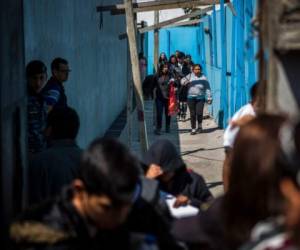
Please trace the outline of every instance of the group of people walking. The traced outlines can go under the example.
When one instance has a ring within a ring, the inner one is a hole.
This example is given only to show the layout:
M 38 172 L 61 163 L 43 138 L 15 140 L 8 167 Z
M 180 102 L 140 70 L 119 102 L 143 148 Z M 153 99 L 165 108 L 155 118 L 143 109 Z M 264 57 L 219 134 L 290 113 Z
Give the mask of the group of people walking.
M 183 52 L 177 51 L 175 55 L 171 55 L 168 61 L 165 53 L 160 53 L 159 61 L 157 66 L 158 70 L 154 77 L 154 96 L 156 108 L 156 125 L 155 134 L 161 135 L 163 115 L 165 116 L 165 132 L 169 134 L 170 130 L 171 116 L 177 113 L 178 121 L 186 121 L 187 111 L 187 106 L 189 109 L 191 124 L 191 136 L 202 132 L 203 111 L 205 103 L 210 104 L 212 103 L 212 98 L 210 85 L 206 77 L 204 76 L 202 68 L 200 64 L 194 64 L 190 55 L 185 55 Z M 174 92 L 170 91 L 171 89 L 175 89 L 175 99 L 174 96 Z M 174 112 L 174 106 L 176 110 Z

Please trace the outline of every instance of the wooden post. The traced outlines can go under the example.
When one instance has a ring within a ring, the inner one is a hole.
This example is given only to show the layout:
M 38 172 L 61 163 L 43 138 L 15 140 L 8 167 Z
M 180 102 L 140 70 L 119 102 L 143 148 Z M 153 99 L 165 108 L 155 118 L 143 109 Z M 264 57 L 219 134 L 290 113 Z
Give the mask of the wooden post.
M 127 139 L 128 143 L 127 144 L 129 148 L 131 147 L 132 133 L 132 91 L 132 84 L 133 78 L 132 80 L 131 64 L 129 47 L 129 43 L 127 39 L 127 41 L 127 83 Z
M 137 108 L 138 120 L 139 126 L 139 130 L 141 149 L 142 153 L 146 152 L 148 148 L 148 141 L 147 137 L 144 110 L 144 106 L 142 88 L 139 66 L 137 47 L 136 34 L 135 28 L 133 11 L 132 4 L 132 0 L 124 0 L 125 9 L 126 15 L 126 19 L 128 39 L 130 51 L 130 55 L 132 68 L 133 81 L 135 93 Z

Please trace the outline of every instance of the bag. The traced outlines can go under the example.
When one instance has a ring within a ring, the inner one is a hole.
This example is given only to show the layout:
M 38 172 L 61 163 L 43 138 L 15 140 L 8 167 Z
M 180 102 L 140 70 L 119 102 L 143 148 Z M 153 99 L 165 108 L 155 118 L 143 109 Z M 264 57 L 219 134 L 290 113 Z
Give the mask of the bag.
M 169 92 L 168 109 L 168 115 L 170 116 L 177 115 L 178 111 L 177 99 L 176 96 L 175 85 L 174 81 L 170 81 L 169 86 Z

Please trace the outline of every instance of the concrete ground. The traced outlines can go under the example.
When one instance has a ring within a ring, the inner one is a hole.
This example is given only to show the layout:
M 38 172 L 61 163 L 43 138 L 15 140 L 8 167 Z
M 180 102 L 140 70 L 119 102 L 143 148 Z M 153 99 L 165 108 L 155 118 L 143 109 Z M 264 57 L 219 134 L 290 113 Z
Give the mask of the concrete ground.
M 158 136 L 154 134 L 153 109 L 153 101 L 145 101 L 145 115 L 149 145 L 158 138 L 168 138 L 176 145 L 188 167 L 200 174 L 204 177 L 210 189 L 215 196 L 217 196 L 223 193 L 222 176 L 222 165 L 224 157 L 224 151 L 222 146 L 223 130 L 217 128 L 217 126 L 213 119 L 209 118 L 206 108 L 204 112 L 206 119 L 203 120 L 203 132 L 200 134 L 190 135 L 190 119 L 184 122 L 180 121 L 177 121 L 176 117 L 172 117 L 171 126 L 171 133 L 166 133 L 162 129 L 162 135 Z M 134 112 L 131 119 L 131 128 L 129 131 L 128 124 L 127 124 L 121 136 L 121 139 L 128 144 L 133 151 L 140 157 L 142 157 L 140 149 L 140 143 L 138 139 L 138 127 L 136 114 Z M 131 131 L 131 140 L 129 139 L 128 132 Z

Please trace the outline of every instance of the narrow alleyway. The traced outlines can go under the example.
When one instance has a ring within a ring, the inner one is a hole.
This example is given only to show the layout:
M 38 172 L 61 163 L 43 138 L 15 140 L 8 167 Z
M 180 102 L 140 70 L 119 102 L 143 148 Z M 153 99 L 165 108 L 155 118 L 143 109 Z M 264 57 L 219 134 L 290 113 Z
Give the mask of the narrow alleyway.
M 178 122 L 176 118 L 172 116 L 171 128 L 171 132 L 169 135 L 162 129 L 162 135 L 158 136 L 154 134 L 153 119 L 153 101 L 145 101 L 145 116 L 147 127 L 147 132 L 149 144 L 150 146 L 157 138 L 168 138 L 176 145 L 187 165 L 190 168 L 202 175 L 205 179 L 213 194 L 217 196 L 223 192 L 222 179 L 222 167 L 224 156 L 222 144 L 223 136 L 223 130 L 217 128 L 217 126 L 212 118 L 209 118 L 207 111 L 205 111 L 203 123 L 203 133 L 195 135 L 190 135 L 190 121 L 182 122 Z M 139 157 L 142 157 L 140 150 L 140 144 L 138 140 L 138 127 L 135 113 L 133 113 L 132 118 L 131 140 L 130 147 Z M 128 144 L 128 124 L 127 124 L 121 136 L 121 139 Z

